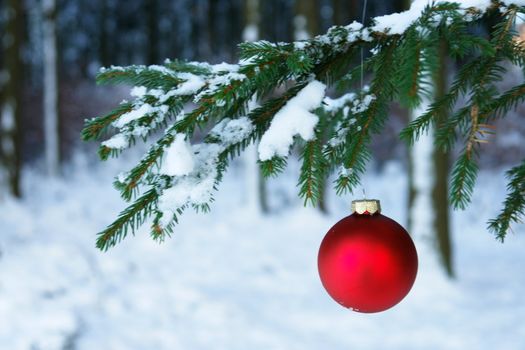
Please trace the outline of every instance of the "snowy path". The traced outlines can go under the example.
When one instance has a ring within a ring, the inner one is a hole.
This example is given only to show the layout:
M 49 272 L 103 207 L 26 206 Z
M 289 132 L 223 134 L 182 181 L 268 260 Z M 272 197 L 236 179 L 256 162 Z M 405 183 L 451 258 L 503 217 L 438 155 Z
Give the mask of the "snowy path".
M 347 311 L 331 300 L 323 290 L 317 275 L 316 260 L 318 246 L 327 229 L 346 213 L 348 198 L 331 200 L 332 215 L 325 218 L 313 210 L 293 206 L 269 217 L 260 217 L 243 208 L 242 185 L 236 170 L 227 176 L 210 215 L 185 215 L 174 237 L 161 245 L 152 242 L 145 231 L 130 238 L 106 254 L 94 249 L 94 234 L 112 219 L 123 205 L 111 186 L 112 164 L 103 169 L 80 164 L 74 167 L 65 182 L 44 181 L 33 171 L 25 179 L 26 200 L 0 204 L 0 349 L 12 350 L 93 349 L 128 350 L 199 349 L 252 350 L 334 349 L 525 349 L 525 304 L 522 299 L 525 294 L 525 230 L 522 225 L 502 246 L 485 231 L 485 221 L 498 209 L 504 194 L 503 175 L 483 172 L 476 193 L 477 204 L 464 213 L 455 213 L 454 219 L 458 280 L 451 283 L 444 278 L 424 237 L 416 237 L 421 267 L 413 290 L 400 305 L 382 314 L 364 315 Z M 385 214 L 404 223 L 404 175 L 392 165 L 383 175 L 370 175 L 366 181 L 368 197 L 380 197 Z M 291 197 L 295 179 L 285 178 L 273 187 Z

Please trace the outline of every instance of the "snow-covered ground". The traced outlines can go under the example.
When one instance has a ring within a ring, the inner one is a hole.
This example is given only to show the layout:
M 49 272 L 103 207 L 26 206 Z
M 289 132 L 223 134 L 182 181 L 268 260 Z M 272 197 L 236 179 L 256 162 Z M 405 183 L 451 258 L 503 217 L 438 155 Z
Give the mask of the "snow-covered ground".
M 517 226 L 505 244 L 499 244 L 485 229 L 485 221 L 496 213 L 505 194 L 505 183 L 501 172 L 482 172 L 475 196 L 475 202 L 468 211 L 454 213 L 453 220 L 458 277 L 456 281 L 447 281 L 438 265 L 428 237 L 415 237 L 420 259 L 420 268 L 414 288 L 405 300 L 393 309 L 377 314 L 360 314 L 343 309 L 324 292 L 317 275 L 316 261 L 318 246 L 329 227 L 348 213 L 350 197 L 330 199 L 331 215 L 325 216 L 310 208 L 302 208 L 294 197 L 296 180 L 293 173 L 271 184 L 275 207 L 288 200 L 293 204 L 280 207 L 278 214 L 262 217 L 246 207 L 245 188 L 240 167 L 232 168 L 225 180 L 209 215 L 186 213 L 173 238 L 160 245 L 151 241 L 145 229 L 105 254 L 94 248 L 95 234 L 113 219 L 124 204 L 111 187 L 112 177 L 125 160 L 93 166 L 80 156 L 62 181 L 45 180 L 39 172 L 30 170 L 24 178 L 25 200 L 0 203 L 0 350 L 95 349 L 123 350 L 224 349 L 300 350 L 316 349 L 525 349 L 525 273 L 525 226 Z M 365 183 L 368 197 L 381 198 L 384 214 L 405 223 L 405 176 L 398 166 L 391 164 L 382 174 L 368 174 Z

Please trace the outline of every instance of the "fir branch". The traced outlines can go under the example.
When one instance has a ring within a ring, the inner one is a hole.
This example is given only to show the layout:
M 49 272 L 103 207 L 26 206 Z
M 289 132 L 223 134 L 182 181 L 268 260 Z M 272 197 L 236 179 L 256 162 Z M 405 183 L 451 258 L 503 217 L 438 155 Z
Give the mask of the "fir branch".
M 421 101 L 422 94 L 421 93 L 423 80 L 426 74 L 423 60 L 425 50 L 428 42 L 433 41 L 422 37 L 417 29 L 412 27 L 405 34 L 405 38 L 401 42 L 399 47 L 400 57 L 398 61 L 397 79 L 399 83 L 397 87 L 399 94 L 400 102 L 406 106 L 412 108 L 418 105 Z
M 125 67 L 117 67 L 113 66 L 109 68 L 102 68 L 96 78 L 97 84 L 105 85 L 112 84 L 127 84 L 133 86 L 143 86 L 147 88 L 162 88 L 167 89 L 176 86 L 184 81 L 184 80 L 177 77 L 176 72 L 164 66 L 155 65 L 151 66 L 137 65 Z
M 166 60 L 165 65 L 168 68 L 176 72 L 182 72 L 194 74 L 200 76 L 206 76 L 211 74 L 211 68 L 209 64 L 202 63 L 188 62 L 187 61 L 174 59 L 175 60 Z
M 322 135 L 322 130 L 318 129 L 316 134 L 316 139 L 307 142 L 300 158 L 302 162 L 301 172 L 298 185 L 300 189 L 299 192 L 299 196 L 303 198 L 305 206 L 308 202 L 315 206 L 322 197 L 323 186 L 326 174 L 327 164 L 323 156 L 321 139 Z
M 456 161 L 451 174 L 451 180 L 449 200 L 452 206 L 455 208 L 465 209 L 470 202 L 477 176 L 478 168 L 477 163 L 472 158 L 472 150 L 467 150 L 465 149 L 460 157 Z
M 103 133 L 111 123 L 117 119 L 123 114 L 129 112 L 132 108 L 132 104 L 128 102 L 120 104 L 121 105 L 109 113 L 103 116 L 86 120 L 84 127 L 81 133 L 82 140 L 87 141 L 99 139 Z
M 467 93 L 469 87 L 478 69 L 481 60 L 474 60 L 461 68 L 457 75 L 457 77 L 447 93 L 442 97 L 431 104 L 427 111 L 412 121 L 401 131 L 400 138 L 407 142 L 409 145 L 413 145 L 419 138 L 422 134 L 426 133 L 435 120 L 442 120 L 452 109 L 461 95 Z M 448 124 L 448 119 L 444 125 L 436 131 L 436 142 L 439 146 L 443 144 L 449 144 L 449 142 L 443 142 L 440 136 L 440 131 L 445 139 L 455 132 L 456 122 Z
M 239 51 L 240 59 L 245 60 L 256 58 L 266 58 L 270 56 L 285 57 L 290 55 L 293 48 L 292 44 L 283 44 L 268 42 L 270 41 L 261 40 L 260 41 L 250 42 L 244 42 L 239 44 Z
M 465 116 L 469 116 L 469 130 L 467 136 L 465 149 L 462 155 L 456 162 L 452 175 L 451 183 L 450 200 L 453 207 L 458 208 L 465 209 L 470 200 L 476 180 L 478 168 L 474 156 L 476 155 L 475 148 L 479 143 L 486 142 L 479 135 L 483 136 L 486 132 L 480 128 L 489 126 L 480 122 L 487 117 L 480 114 L 480 109 L 485 110 L 496 90 L 492 82 L 500 80 L 505 69 L 497 63 L 501 58 L 501 51 L 504 46 L 501 41 L 508 40 L 512 40 L 508 36 L 515 19 L 516 13 L 515 9 L 509 9 L 505 21 L 496 26 L 494 43 L 496 50 L 496 54 L 485 59 L 481 65 L 477 75 L 473 81 L 473 91 L 469 106 L 462 109 L 459 113 L 461 117 L 456 116 L 454 126 L 459 124 L 464 121 Z M 449 130 L 451 127 L 451 123 L 446 123 Z M 448 136 L 454 133 L 449 131 Z M 466 112 L 467 107 L 469 112 Z
M 493 232 L 500 241 L 503 242 L 507 233 L 510 229 L 512 223 L 523 223 L 522 219 L 525 214 L 525 159 L 521 164 L 513 168 L 506 173 L 506 176 L 509 180 L 507 187 L 508 193 L 503 205 L 504 207 L 497 217 L 489 221 L 489 230 Z
M 286 169 L 287 163 L 287 159 L 283 157 L 275 156 L 270 159 L 265 161 L 259 161 L 262 176 L 266 178 L 272 177 L 276 177 Z
M 525 101 L 525 84 L 521 84 L 514 87 L 510 89 L 502 94 L 497 98 L 492 100 L 489 107 L 487 109 L 487 113 L 491 113 L 493 117 L 500 117 L 506 115 L 510 111 L 515 109 L 521 104 Z
M 251 96 L 250 92 L 242 98 L 238 99 L 235 105 L 230 108 L 216 105 L 217 96 L 221 96 L 224 90 L 221 90 L 214 96 L 203 98 L 200 105 L 195 109 L 187 114 L 180 120 L 167 129 L 164 135 L 151 147 L 146 156 L 141 159 L 140 163 L 129 172 L 124 185 L 120 185 L 121 194 L 124 199 L 129 200 L 134 193 L 141 180 L 153 165 L 159 165 L 159 160 L 163 153 L 165 148 L 169 146 L 173 142 L 175 134 L 180 133 L 191 135 L 199 124 L 204 125 L 209 119 L 215 115 L 225 115 L 230 111 L 232 115 L 236 114 L 237 110 L 241 109 Z M 237 82 L 232 83 L 224 89 L 234 90 L 241 85 Z
M 155 204 L 158 198 L 157 190 L 153 189 L 150 189 L 134 202 L 134 203 L 119 214 L 118 218 L 103 231 L 98 234 L 96 245 L 98 248 L 104 251 L 117 244 L 125 238 L 130 230 L 133 234 L 137 228 L 144 223 L 149 213 Z

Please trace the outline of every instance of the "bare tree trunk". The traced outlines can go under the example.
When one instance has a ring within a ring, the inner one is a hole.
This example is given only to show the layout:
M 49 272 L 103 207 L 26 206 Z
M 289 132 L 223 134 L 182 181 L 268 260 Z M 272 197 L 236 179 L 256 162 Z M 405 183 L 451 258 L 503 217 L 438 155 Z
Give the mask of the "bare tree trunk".
M 20 55 L 23 33 L 23 25 L 22 8 L 20 0 L 6 0 L 4 4 L 4 9 L 6 18 L 5 31 L 2 42 L 4 56 L 4 68 L 0 75 L 0 82 L 2 82 L 2 90 L 0 109 L 0 168 L 0 196 L 5 193 L 10 194 L 16 197 L 21 197 L 20 183 L 21 163 L 21 102 L 22 74 L 23 64 Z
M 42 0 L 43 20 L 43 27 L 44 85 L 43 93 L 44 103 L 44 123 L 45 145 L 45 156 L 48 175 L 53 176 L 58 176 L 60 169 L 59 130 L 58 105 L 58 87 L 57 64 L 56 22 L 56 0 Z
M 407 147 L 406 153 L 408 161 L 407 164 L 407 177 L 408 187 L 407 206 L 407 221 L 406 223 L 408 232 L 414 232 L 413 211 L 415 204 L 416 192 L 414 176 L 414 158 L 411 149 Z M 408 111 L 407 121 L 413 120 L 413 116 L 411 111 Z
M 267 187 L 267 183 L 263 176 L 259 166 L 257 162 L 258 154 L 257 150 L 258 142 L 253 143 L 255 144 L 249 146 L 245 153 L 244 160 L 246 169 L 247 185 L 246 189 L 248 206 L 253 210 L 254 209 L 263 213 L 268 213 L 270 210 L 268 202 Z M 243 41 L 257 41 L 259 38 L 260 25 L 259 6 L 259 0 L 244 0 L 244 12 L 245 24 L 243 32 Z M 251 101 L 250 104 L 255 105 L 258 101 Z
M 432 161 L 433 153 L 432 139 L 433 129 L 426 134 L 421 135 L 418 141 L 412 147 L 408 149 L 408 190 L 407 213 L 407 227 L 411 234 L 419 236 L 432 237 L 432 229 L 435 219 L 431 201 L 432 189 L 435 180 L 434 165 Z M 408 118 L 410 122 L 415 119 L 427 109 L 430 101 L 426 98 L 423 98 L 420 106 L 408 112 Z M 405 0 L 405 10 L 410 7 L 412 0 Z
M 344 25 L 348 24 L 354 20 L 361 21 L 359 8 L 362 6 L 362 1 L 352 0 L 332 0 L 333 17 L 333 21 L 335 25 Z
M 295 40 L 301 40 L 309 38 L 319 34 L 320 28 L 320 22 L 319 15 L 320 13 L 318 0 L 296 0 L 295 7 L 296 15 L 294 19 L 295 31 Z
M 193 59 L 208 60 L 211 56 L 211 52 L 209 44 L 210 40 L 210 30 L 208 27 L 209 0 L 193 1 L 192 4 L 192 13 L 193 17 L 192 32 L 192 42 L 195 47 L 193 54 Z
M 448 276 L 453 278 L 452 251 L 449 224 L 448 187 L 449 156 L 435 147 L 433 140 L 434 129 L 430 128 L 427 134 L 422 135 L 417 143 L 410 149 L 408 170 L 409 174 L 408 179 L 409 183 L 408 190 L 408 230 L 416 235 L 432 237 L 436 243 L 437 253 L 442 264 Z M 445 48 L 442 43 L 440 50 L 440 71 L 432 78 L 435 86 L 433 93 L 436 98 L 445 94 L 447 69 Z M 430 101 L 424 97 L 422 104 L 411 113 L 410 119 L 414 119 L 428 108 Z M 407 1 L 406 6 L 410 6 L 410 1 Z
M 260 34 L 260 11 L 259 0 L 244 0 L 244 13 L 245 25 L 243 31 L 243 41 L 255 41 L 259 40 Z
M 159 64 L 159 56 L 158 54 L 159 50 L 158 43 L 159 35 L 158 18 L 159 20 L 158 11 L 158 0 L 146 0 L 147 25 L 148 47 L 147 58 L 149 64 Z
M 435 181 L 432 195 L 433 207 L 435 211 L 434 222 L 435 233 L 440 255 L 441 261 L 447 273 L 450 277 L 454 277 L 453 260 L 453 252 L 450 234 L 448 190 L 449 154 L 440 150 L 436 146 L 434 149 L 433 158 L 435 170 Z M 435 85 L 435 94 L 436 98 L 440 98 L 446 93 L 447 79 L 446 50 L 445 43 L 441 41 L 440 48 L 440 55 L 441 69 L 439 74 L 434 77 Z M 439 120 L 438 123 L 444 122 L 444 120 Z

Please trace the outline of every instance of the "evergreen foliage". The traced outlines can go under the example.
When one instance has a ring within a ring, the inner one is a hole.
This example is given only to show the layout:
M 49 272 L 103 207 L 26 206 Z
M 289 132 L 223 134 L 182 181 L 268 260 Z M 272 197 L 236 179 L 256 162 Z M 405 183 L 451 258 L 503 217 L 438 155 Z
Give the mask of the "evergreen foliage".
M 103 251 L 113 246 L 152 217 L 152 238 L 161 240 L 172 233 L 178 216 L 188 208 L 207 211 L 212 195 L 231 159 L 237 156 L 251 143 L 261 138 L 269 128 L 275 115 L 314 79 L 336 87 L 342 96 L 334 100 L 328 98 L 314 111 L 319 119 L 311 139 L 294 138 L 302 147 L 301 155 L 302 165 L 299 181 L 299 194 L 306 202 L 317 203 L 325 179 L 336 171 L 335 187 L 338 193 L 351 191 L 358 185 L 370 156 L 368 148 L 372 134 L 380 133 L 388 116 L 389 105 L 395 100 L 412 109 L 419 104 L 423 95 L 429 97 L 431 77 L 439 72 L 438 53 L 439 45 L 445 42 L 452 59 L 469 59 L 458 72 L 447 93 L 433 102 L 426 112 L 408 124 L 400 137 L 412 145 L 432 124 L 436 130 L 435 143 L 448 152 L 458 143 L 464 145 L 451 173 L 450 199 L 454 208 L 465 208 L 470 200 L 477 174 L 477 155 L 493 130 L 492 123 L 525 100 L 525 85 L 521 84 L 501 93 L 495 86 L 504 73 L 506 61 L 524 67 L 525 44 L 515 40 L 514 24 L 518 15 L 523 16 L 525 8 L 510 1 L 494 1 L 487 12 L 501 12 L 489 39 L 472 34 L 472 28 L 486 13 L 474 7 L 465 9 L 457 2 L 436 2 L 426 8 L 400 33 L 364 26 L 355 22 L 347 26 L 333 26 L 325 35 L 294 43 L 246 42 L 239 45 L 241 61 L 236 65 L 170 61 L 161 66 L 112 67 L 101 71 L 96 80 L 102 84 L 122 83 L 137 87 L 132 102 L 126 101 L 107 115 L 86 121 L 82 136 L 84 140 L 96 140 L 117 127 L 117 134 L 102 144 L 99 153 L 102 159 L 118 155 L 138 138 L 148 141 L 164 130 L 137 165 L 117 178 L 115 186 L 130 206 L 98 236 L 97 245 Z M 488 225 L 502 241 L 513 222 L 518 222 L 525 212 L 525 162 L 509 171 L 508 195 L 502 213 Z M 197 129 L 207 132 L 203 142 L 192 145 L 192 151 L 200 161 L 192 172 L 180 175 L 169 175 L 162 171 L 164 157 L 177 136 L 185 134 L 188 141 Z M 260 163 L 264 176 L 276 176 L 286 167 L 286 156 L 276 155 Z M 166 210 L 165 198 L 177 188 L 178 207 Z M 362 71 L 372 76 L 371 84 L 360 90 L 356 83 Z M 361 64 L 358 60 L 360 48 L 371 49 L 374 54 Z M 197 188 L 206 195 L 195 198 L 195 191 L 180 197 L 185 185 Z M 182 108 L 191 102 L 196 106 L 188 112 Z M 461 99 L 467 100 L 464 106 L 456 106 Z M 259 101 L 260 106 L 253 107 L 253 100 Z

